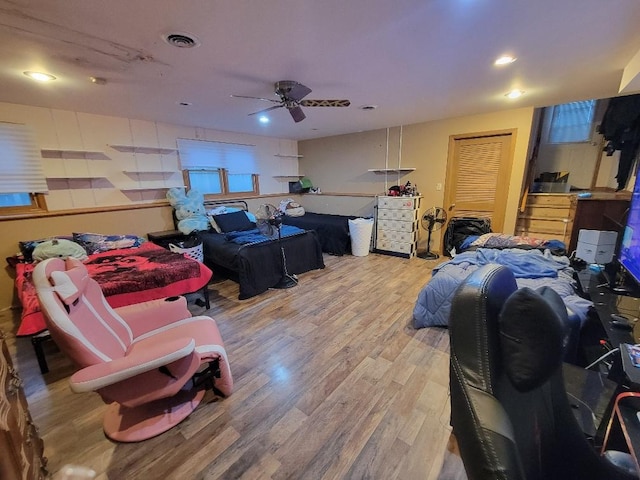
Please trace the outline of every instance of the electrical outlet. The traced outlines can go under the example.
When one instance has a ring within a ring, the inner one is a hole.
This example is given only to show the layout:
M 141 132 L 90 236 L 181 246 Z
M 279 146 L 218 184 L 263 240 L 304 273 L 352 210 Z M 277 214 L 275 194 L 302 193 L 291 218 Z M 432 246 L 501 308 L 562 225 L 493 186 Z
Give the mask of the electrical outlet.
M 442 183 L 437 183 L 436 185 L 436 189 L 437 191 L 441 191 L 442 189 Z

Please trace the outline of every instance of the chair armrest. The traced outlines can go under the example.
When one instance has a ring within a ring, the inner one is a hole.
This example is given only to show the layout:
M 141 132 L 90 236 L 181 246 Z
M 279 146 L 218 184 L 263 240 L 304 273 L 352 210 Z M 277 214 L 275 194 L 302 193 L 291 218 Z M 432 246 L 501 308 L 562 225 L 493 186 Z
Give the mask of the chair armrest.
M 183 337 L 154 345 L 153 347 L 142 351 L 138 351 L 129 355 L 107 362 L 94 365 L 81 369 L 70 377 L 71 390 L 77 393 L 94 391 L 158 368 L 185 357 L 193 353 L 195 349 L 195 339 Z
M 120 307 L 114 309 L 125 321 L 130 326 L 134 338 L 153 330 L 192 316 L 187 307 L 187 302 L 185 297 L 181 296 L 176 296 L 144 302 L 136 304 Z

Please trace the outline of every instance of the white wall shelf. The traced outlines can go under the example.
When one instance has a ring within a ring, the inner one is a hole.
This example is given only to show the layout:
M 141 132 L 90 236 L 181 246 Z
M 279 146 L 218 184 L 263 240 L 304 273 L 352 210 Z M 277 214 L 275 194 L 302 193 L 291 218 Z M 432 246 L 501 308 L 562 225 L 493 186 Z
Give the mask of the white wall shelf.
M 154 147 L 144 146 L 122 145 L 108 145 L 112 148 L 120 152 L 136 153 L 151 154 L 167 154 L 176 153 L 178 149 L 172 148 Z
M 124 191 L 142 191 L 163 190 L 167 190 L 171 188 L 185 188 L 185 186 L 183 185 L 175 185 L 175 186 L 153 187 L 139 187 L 123 188 L 119 188 L 119 190 Z
M 384 169 L 368 169 L 369 172 L 378 173 L 406 173 L 411 172 L 416 170 L 416 168 L 386 168 L 388 169 L 382 168 Z
M 52 176 L 47 176 L 44 178 L 49 179 L 95 179 L 108 178 L 104 176 L 80 175 L 54 175 Z
M 303 155 L 297 154 L 287 155 L 289 154 L 274 154 L 275 157 L 288 158 L 304 158 Z
M 172 170 L 124 170 L 123 173 L 128 174 L 172 174 L 179 173 L 178 171 Z
M 89 160 L 108 159 L 104 152 L 100 151 L 79 150 L 63 149 L 44 148 L 40 150 L 43 158 L 52 158 L 75 159 L 85 159 Z

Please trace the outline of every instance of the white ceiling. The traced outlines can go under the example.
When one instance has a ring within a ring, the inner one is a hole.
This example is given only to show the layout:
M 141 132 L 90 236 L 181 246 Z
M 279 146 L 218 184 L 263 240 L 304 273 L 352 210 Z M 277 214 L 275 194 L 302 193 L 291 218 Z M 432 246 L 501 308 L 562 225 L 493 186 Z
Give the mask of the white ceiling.
M 196 126 L 299 140 L 526 106 L 545 106 L 569 101 L 617 96 L 626 66 L 625 82 L 632 80 L 623 93 L 640 92 L 640 2 L 636 0 L 359 0 L 0 0 L 0 101 Z M 234 94 L 274 98 L 273 83 L 279 80 L 296 80 L 314 90 L 307 98 L 350 99 L 350 108 L 304 108 L 307 118 L 296 125 L 284 108 L 270 112 L 271 124 L 263 126 L 250 113 L 271 106 L 264 101 L 229 97 Z M 160 37 L 170 32 L 187 32 L 201 40 L 199 48 L 181 49 L 167 45 Z M 39 85 L 21 74 L 26 70 L 46 71 L 56 76 L 58 81 Z M 512 53 L 519 59 L 510 66 L 495 67 L 492 61 L 502 53 Z M 512 88 L 524 89 L 525 95 L 514 102 L 503 95 Z M 91 84 L 89 76 L 105 77 L 106 85 Z M 358 107 L 377 104 L 377 110 L 365 111 Z

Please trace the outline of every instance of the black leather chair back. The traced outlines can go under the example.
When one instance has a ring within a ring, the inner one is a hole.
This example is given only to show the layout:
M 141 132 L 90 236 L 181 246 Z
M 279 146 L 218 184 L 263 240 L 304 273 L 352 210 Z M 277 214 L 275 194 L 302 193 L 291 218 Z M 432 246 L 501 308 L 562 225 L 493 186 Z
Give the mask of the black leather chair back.
M 449 322 L 451 346 L 450 375 L 451 405 L 451 421 L 469 479 L 525 479 L 529 480 L 608 479 L 630 478 L 615 468 L 596 452 L 588 442 L 573 415 L 564 387 L 562 363 L 565 328 L 559 315 L 555 292 L 541 294 L 529 289 L 518 289 L 511 270 L 497 265 L 487 265 L 470 275 L 458 289 L 454 297 Z

